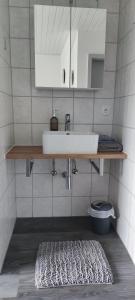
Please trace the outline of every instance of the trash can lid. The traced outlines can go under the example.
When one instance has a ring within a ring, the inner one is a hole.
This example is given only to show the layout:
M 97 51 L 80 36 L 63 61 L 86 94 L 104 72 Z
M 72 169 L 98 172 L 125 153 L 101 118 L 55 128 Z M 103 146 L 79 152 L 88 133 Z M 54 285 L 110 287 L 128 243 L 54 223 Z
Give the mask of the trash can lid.
M 94 210 L 101 211 L 108 211 L 112 209 L 112 204 L 106 201 L 94 201 L 91 205 L 91 206 Z

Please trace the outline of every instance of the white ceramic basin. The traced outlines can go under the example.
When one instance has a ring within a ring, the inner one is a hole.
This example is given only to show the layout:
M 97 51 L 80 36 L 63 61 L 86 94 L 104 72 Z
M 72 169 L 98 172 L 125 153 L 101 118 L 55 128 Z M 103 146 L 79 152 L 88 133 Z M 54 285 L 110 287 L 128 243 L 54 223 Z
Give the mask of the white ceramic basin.
M 98 145 L 98 141 L 99 135 L 92 132 L 77 132 L 69 131 L 71 132 L 59 131 L 45 131 L 43 134 L 43 153 L 46 154 L 70 154 L 74 153 L 78 154 L 97 153 Z

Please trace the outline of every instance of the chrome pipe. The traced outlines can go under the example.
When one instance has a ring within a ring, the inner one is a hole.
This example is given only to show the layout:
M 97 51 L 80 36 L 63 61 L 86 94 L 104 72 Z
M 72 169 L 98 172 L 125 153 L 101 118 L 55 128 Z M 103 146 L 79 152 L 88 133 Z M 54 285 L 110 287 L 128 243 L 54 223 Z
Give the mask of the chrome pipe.
M 55 159 L 52 159 L 52 169 L 51 174 L 52 176 L 56 176 L 57 174 L 56 168 L 55 165 Z
M 62 177 L 66 179 L 66 188 L 69 190 L 71 190 L 71 159 L 67 159 L 67 164 L 66 168 L 67 170 L 62 173 Z
M 67 189 L 70 190 L 71 190 L 71 161 L 70 157 L 67 161 L 67 174 L 66 181 Z
M 76 161 L 77 160 L 73 159 L 73 165 L 72 170 L 72 174 L 74 174 L 74 175 L 78 174 L 78 169 L 77 168 Z

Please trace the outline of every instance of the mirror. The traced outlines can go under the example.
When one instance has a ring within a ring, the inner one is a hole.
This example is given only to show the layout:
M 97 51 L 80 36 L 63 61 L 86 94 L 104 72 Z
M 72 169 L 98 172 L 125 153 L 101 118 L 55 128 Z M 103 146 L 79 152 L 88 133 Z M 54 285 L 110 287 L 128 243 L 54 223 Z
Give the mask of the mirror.
M 106 10 L 103 9 L 87 8 L 51 6 L 35 5 L 34 11 L 35 17 L 35 83 L 36 87 L 74 88 L 85 89 L 98 89 L 103 87 L 104 66 L 105 50 L 106 24 Z
M 39 87 L 69 87 L 69 78 L 70 56 L 70 8 L 66 7 L 46 6 L 40 5 L 36 5 L 35 8 L 35 68 L 36 72 L 35 76 L 36 86 Z
M 105 47 L 106 25 L 106 10 L 101 9 L 77 8 L 72 8 L 71 21 L 71 73 L 74 73 L 74 76 L 71 76 L 71 86 L 74 88 L 102 88 L 103 86 L 104 59 L 105 55 Z

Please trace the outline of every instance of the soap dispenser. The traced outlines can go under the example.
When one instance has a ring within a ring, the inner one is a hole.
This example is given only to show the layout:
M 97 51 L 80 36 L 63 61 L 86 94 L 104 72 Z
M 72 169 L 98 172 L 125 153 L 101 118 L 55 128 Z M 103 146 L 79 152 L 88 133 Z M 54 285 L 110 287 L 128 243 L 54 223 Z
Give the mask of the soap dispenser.
M 56 116 L 56 111 L 54 108 L 53 113 L 53 115 L 51 119 L 50 120 L 50 130 L 53 131 L 58 131 L 58 120 Z

